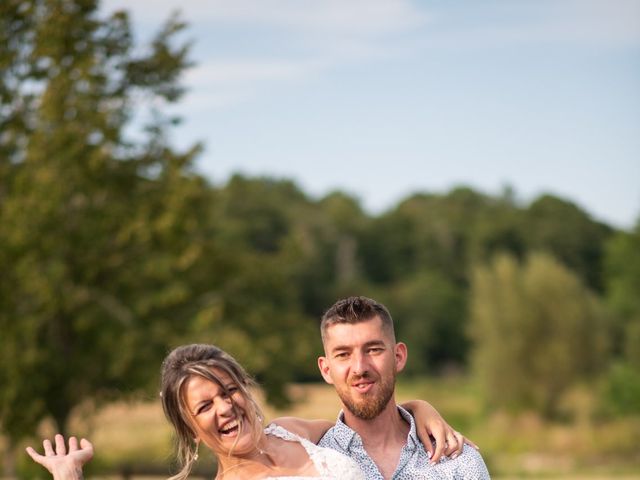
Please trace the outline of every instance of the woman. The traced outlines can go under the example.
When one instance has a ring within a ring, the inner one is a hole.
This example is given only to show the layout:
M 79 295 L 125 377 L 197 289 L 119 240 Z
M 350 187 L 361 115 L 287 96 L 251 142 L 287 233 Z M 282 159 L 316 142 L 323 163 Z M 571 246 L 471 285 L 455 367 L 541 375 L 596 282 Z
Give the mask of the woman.
M 323 420 L 309 421 L 290 417 L 277 420 L 264 429 L 262 414 L 250 391 L 255 385 L 252 379 L 232 357 L 216 346 L 194 344 L 175 348 L 162 364 L 161 400 L 165 414 L 175 429 L 179 461 L 182 468 L 171 480 L 180 480 L 186 478 L 198 456 L 198 448 L 201 442 L 214 453 L 218 460 L 217 480 L 232 480 L 252 478 L 290 480 L 304 478 L 362 480 L 363 476 L 357 464 L 349 458 L 333 450 L 315 445 L 332 424 Z M 70 437 L 68 454 L 61 434 L 55 438 L 55 451 L 49 439 L 43 442 L 45 455 L 39 455 L 30 446 L 27 451 L 33 460 L 43 465 L 52 473 L 55 480 L 73 480 L 82 478 L 82 466 L 93 457 L 93 446 L 83 438 L 79 444 L 75 437 Z M 430 425 L 441 429 L 438 436 L 444 439 L 444 430 L 451 428 L 441 426 L 441 419 L 426 402 L 408 402 L 422 425 L 428 417 Z M 458 434 L 445 451 L 449 454 L 461 451 L 464 438 Z M 421 438 L 429 439 L 424 429 Z

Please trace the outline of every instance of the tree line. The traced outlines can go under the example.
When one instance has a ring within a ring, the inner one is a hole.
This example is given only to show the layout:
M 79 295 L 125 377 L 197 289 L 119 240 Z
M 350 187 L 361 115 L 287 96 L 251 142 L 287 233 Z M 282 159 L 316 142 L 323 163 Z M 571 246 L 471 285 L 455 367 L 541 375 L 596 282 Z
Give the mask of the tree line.
M 510 190 L 491 196 L 464 185 L 443 193 L 420 192 L 410 195 L 382 214 L 369 215 L 355 198 L 339 191 L 315 199 L 290 180 L 236 175 L 223 185 L 211 183 L 193 168 L 201 146 L 179 152 L 168 143 L 167 132 L 180 120 L 166 115 L 166 107 L 181 98 L 180 75 L 189 66 L 188 45 L 178 41 L 185 25 L 172 16 L 145 49 L 137 48 L 126 11 L 102 17 L 94 0 L 9 0 L 0 7 L 0 431 L 13 442 L 32 434 L 44 418 L 52 418 L 62 432 L 74 408 L 156 389 L 160 361 L 171 346 L 187 342 L 214 342 L 232 353 L 260 380 L 274 404 L 287 402 L 284 387 L 290 381 L 318 380 L 314 359 L 320 350 L 318 326 L 321 313 L 339 297 L 361 293 L 384 302 L 395 317 L 398 337 L 410 346 L 407 375 L 470 369 L 482 381 L 488 403 L 498 406 L 531 406 L 552 415 L 565 388 L 582 379 L 609 374 L 612 405 L 621 413 L 639 410 L 640 365 L 640 224 L 628 232 L 597 221 L 570 200 L 548 194 L 525 204 Z M 135 136 L 130 133 L 132 119 L 143 111 L 146 124 Z

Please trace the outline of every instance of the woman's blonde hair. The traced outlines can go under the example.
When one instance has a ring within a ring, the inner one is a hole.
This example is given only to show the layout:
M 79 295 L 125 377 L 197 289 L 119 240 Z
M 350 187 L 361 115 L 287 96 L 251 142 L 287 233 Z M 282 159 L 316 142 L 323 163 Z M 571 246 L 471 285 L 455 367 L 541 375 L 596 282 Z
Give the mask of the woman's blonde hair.
M 183 388 L 187 380 L 193 376 L 200 376 L 217 384 L 227 396 L 231 397 L 231 393 L 227 390 L 227 382 L 223 381 L 217 372 L 223 373 L 237 386 L 239 394 L 245 399 L 244 414 L 249 423 L 256 446 L 263 428 L 262 421 L 263 416 L 249 389 L 256 386 L 252 378 L 232 356 L 216 346 L 203 344 L 192 344 L 176 348 L 166 357 L 162 365 L 160 394 L 164 412 L 175 431 L 178 462 L 181 470 L 169 480 L 182 480 L 188 476 L 197 457 L 197 448 L 196 435 L 193 425 L 192 414 L 187 407 Z M 245 428 L 242 413 L 234 402 L 233 408 L 240 423 L 240 428 Z M 232 448 L 228 455 L 234 453 Z

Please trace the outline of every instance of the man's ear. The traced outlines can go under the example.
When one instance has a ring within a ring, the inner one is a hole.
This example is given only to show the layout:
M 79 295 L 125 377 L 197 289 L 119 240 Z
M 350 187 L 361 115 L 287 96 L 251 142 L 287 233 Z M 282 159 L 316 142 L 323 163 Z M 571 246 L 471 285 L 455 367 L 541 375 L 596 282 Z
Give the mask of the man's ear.
M 322 356 L 318 357 L 318 365 L 320 372 L 322 375 L 326 383 L 331 384 L 333 384 L 333 381 L 329 373 L 330 371 L 330 367 L 328 359 L 325 357 Z
M 394 349 L 395 353 L 396 367 L 396 372 L 401 372 L 404 368 L 406 364 L 408 354 L 407 350 L 407 346 L 402 342 L 397 342 Z

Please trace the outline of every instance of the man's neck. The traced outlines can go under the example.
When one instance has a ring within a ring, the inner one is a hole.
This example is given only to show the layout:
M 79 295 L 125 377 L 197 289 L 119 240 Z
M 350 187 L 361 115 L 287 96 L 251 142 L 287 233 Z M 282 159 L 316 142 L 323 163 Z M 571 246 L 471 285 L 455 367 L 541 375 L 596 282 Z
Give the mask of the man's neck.
M 382 412 L 374 418 L 369 420 L 365 420 L 357 417 L 351 413 L 348 409 L 344 408 L 344 421 L 346 425 L 359 434 L 366 449 L 373 448 L 385 448 L 396 445 L 403 446 L 406 442 L 410 427 L 400 414 L 393 397 Z
M 401 417 L 394 399 L 392 398 L 383 411 L 373 419 L 369 420 L 359 419 L 346 409 L 344 413 L 344 422 L 352 429 L 359 434 L 366 452 L 373 461 L 384 479 L 390 479 L 397 468 L 403 447 L 406 443 L 410 428 L 409 424 Z

